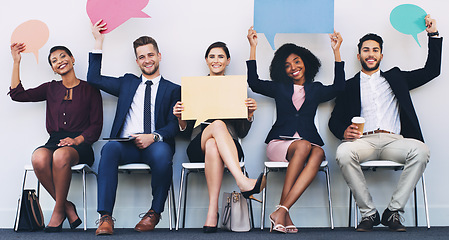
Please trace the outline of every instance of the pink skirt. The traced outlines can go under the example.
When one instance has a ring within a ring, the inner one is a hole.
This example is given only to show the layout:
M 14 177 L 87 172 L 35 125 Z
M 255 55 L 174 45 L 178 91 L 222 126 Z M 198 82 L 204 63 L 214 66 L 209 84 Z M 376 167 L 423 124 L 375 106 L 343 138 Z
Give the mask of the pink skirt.
M 267 156 L 270 161 L 279 162 L 288 162 L 287 158 L 287 154 L 289 146 L 295 141 L 301 140 L 302 139 L 291 140 L 287 140 L 273 139 L 268 143 L 266 153 Z M 298 133 L 295 133 L 293 137 L 300 137 Z M 311 143 L 314 147 L 315 146 L 321 147 L 321 146 Z

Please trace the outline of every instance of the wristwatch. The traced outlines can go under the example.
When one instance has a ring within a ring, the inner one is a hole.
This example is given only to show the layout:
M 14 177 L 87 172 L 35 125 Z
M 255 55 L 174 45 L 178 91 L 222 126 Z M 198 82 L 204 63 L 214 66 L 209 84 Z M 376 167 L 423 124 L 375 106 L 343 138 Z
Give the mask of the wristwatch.
M 153 138 L 154 142 L 158 142 L 161 141 L 161 136 L 157 133 L 153 133 Z
M 429 37 L 434 36 L 439 36 L 439 32 L 437 30 L 436 32 L 428 33 L 427 34 Z

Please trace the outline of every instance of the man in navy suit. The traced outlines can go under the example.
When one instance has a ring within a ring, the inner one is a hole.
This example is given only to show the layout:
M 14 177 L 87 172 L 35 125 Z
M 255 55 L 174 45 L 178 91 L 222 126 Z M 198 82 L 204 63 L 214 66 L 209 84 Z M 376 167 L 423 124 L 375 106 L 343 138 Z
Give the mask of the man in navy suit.
M 430 156 L 429 149 L 423 142 L 423 138 L 417 117 L 408 91 L 423 85 L 436 77 L 440 74 L 441 62 L 442 38 L 440 38 L 436 26 L 436 22 L 428 14 L 425 18 L 429 40 L 428 58 L 424 68 L 411 71 L 403 71 L 396 67 L 384 73 L 378 69 L 383 56 L 382 51 L 382 38 L 374 34 L 368 34 L 361 38 L 358 45 L 359 51 L 358 58 L 362 66 L 362 71 L 346 82 L 346 88 L 344 93 L 337 97 L 336 104 L 329 121 L 329 128 L 335 136 L 343 141 L 337 149 L 336 158 L 346 181 L 353 194 L 362 215 L 362 219 L 356 231 L 371 231 L 375 225 L 382 224 L 394 231 L 405 231 L 399 212 L 404 212 L 404 207 L 417 182 L 423 173 Z M 383 213 L 381 219 L 367 187 L 364 176 L 360 167 L 360 163 L 376 159 L 389 160 L 405 164 L 395 191 L 388 206 Z M 356 116 L 361 116 L 366 120 L 362 134 L 355 124 L 351 124 L 351 119 Z
M 101 75 L 102 47 L 104 36 L 101 32 L 106 29 L 100 20 L 91 28 L 95 39 L 95 50 L 89 54 L 89 65 L 87 81 L 96 87 L 118 98 L 116 113 L 111 132 L 110 138 L 123 138 L 132 137 L 136 139 L 129 141 L 110 141 L 103 146 L 98 171 L 98 211 L 101 215 L 95 235 L 109 235 L 113 233 L 113 221 L 112 214 L 116 195 L 118 176 L 118 166 L 133 163 L 145 163 L 151 167 L 153 181 L 151 181 L 153 199 L 151 208 L 142 218 L 140 222 L 135 226 L 135 230 L 140 232 L 153 230 L 160 219 L 172 180 L 172 159 L 174 152 L 174 137 L 179 130 L 177 120 L 171 111 L 176 102 L 180 100 L 180 86 L 164 79 L 159 73 L 159 64 L 161 57 L 156 41 L 150 37 L 144 36 L 134 41 L 134 49 L 136 57 L 136 62 L 143 74 L 139 77 L 129 73 L 121 77 L 110 77 Z

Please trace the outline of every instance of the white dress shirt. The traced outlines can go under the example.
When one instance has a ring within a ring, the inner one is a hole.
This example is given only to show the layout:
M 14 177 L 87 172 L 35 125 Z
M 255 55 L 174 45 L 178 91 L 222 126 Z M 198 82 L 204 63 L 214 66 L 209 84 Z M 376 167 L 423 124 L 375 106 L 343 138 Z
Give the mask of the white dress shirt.
M 385 78 L 380 75 L 380 71 L 378 71 L 370 76 L 360 71 L 361 113 L 361 117 L 365 118 L 364 132 L 373 131 L 379 129 L 389 131 L 400 135 L 401 128 L 399 112 L 399 104 L 389 84 Z
M 144 83 L 148 80 L 150 80 L 154 83 L 151 86 L 151 132 L 155 132 L 155 117 L 154 119 L 156 97 L 161 75 L 153 79 L 146 79 L 142 74 L 141 78 L 142 80 L 138 87 L 134 96 L 133 101 L 127 114 L 121 135 L 121 137 L 127 137 L 131 135 L 131 134 L 142 133 L 144 132 L 144 104 L 146 84 Z

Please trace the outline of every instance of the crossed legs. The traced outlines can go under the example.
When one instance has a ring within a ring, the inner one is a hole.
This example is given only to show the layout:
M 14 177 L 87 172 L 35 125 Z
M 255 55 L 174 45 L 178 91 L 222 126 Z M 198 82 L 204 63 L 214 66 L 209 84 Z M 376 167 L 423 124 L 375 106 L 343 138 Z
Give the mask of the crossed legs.
M 324 159 L 324 151 L 320 147 L 311 145 L 307 140 L 300 140 L 292 143 L 289 147 L 287 153 L 287 158 L 289 161 L 289 165 L 287 169 L 282 193 L 279 205 L 284 206 L 288 209 L 296 202 L 314 179 L 319 169 L 321 163 Z M 275 222 L 275 225 L 287 226 L 294 225 L 286 209 L 282 208 L 278 208 L 269 217 Z
M 32 155 L 32 164 L 37 178 L 54 200 L 56 201 L 54 209 L 48 226 L 53 227 L 60 225 L 66 216 L 71 223 L 78 218 L 72 205 L 66 200 L 68 193 L 72 175 L 71 170 L 71 166 L 76 165 L 79 161 L 79 157 L 77 152 L 74 148 L 68 147 L 63 147 L 54 151 L 44 148 L 40 148 L 34 151 Z
M 226 125 L 223 121 L 217 120 L 204 129 L 201 139 L 201 147 L 205 154 L 205 172 L 209 195 L 209 207 L 207 216 L 205 226 L 216 226 L 217 222 L 218 202 L 224 168 L 225 164 L 235 179 L 237 184 L 241 191 L 248 191 L 254 188 L 256 181 L 255 179 L 250 179 L 243 174 L 240 167 L 237 149 L 233 140 L 227 129 Z

